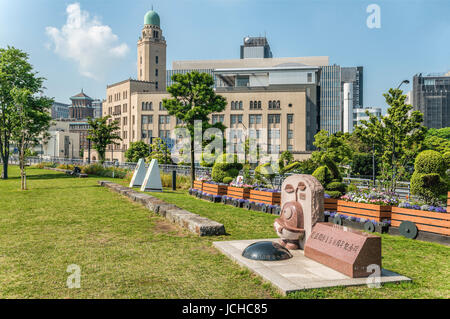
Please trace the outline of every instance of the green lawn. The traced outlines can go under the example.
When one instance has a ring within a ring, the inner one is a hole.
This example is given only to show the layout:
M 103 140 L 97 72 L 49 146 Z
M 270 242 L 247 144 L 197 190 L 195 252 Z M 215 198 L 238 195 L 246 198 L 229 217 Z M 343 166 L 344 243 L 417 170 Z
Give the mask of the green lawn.
M 51 171 L 28 168 L 28 191 L 21 192 L 17 167 L 10 167 L 10 179 L 6 181 L 0 180 L 0 298 L 276 298 L 281 297 L 274 288 L 227 258 L 212 247 L 212 241 L 275 237 L 272 227 L 273 216 L 200 200 L 181 192 L 168 192 L 153 194 L 199 215 L 224 223 L 228 235 L 219 237 L 198 237 L 170 223 L 123 197 L 97 185 L 98 178 L 76 179 Z M 448 298 L 450 289 L 449 262 L 450 248 L 442 245 L 409 240 L 383 234 L 383 267 L 413 278 L 413 283 L 386 285 L 379 289 L 360 287 L 325 289 L 301 292 L 289 297 L 304 298 Z M 81 267 L 81 289 L 67 289 L 66 279 L 70 274 L 66 272 L 67 266 L 75 263 Z

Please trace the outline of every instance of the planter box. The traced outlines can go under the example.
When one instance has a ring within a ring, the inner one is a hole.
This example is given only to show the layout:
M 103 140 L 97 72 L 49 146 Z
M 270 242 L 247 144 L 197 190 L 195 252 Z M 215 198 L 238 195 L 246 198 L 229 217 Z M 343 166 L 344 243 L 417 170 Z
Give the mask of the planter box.
M 380 222 L 384 220 L 391 220 L 391 206 L 384 206 L 380 205 L 370 204 L 361 203 L 338 200 L 337 203 L 337 212 L 340 214 L 373 220 Z
M 419 231 L 424 231 L 438 234 L 448 236 L 450 236 L 450 214 L 446 213 L 441 213 L 396 207 L 392 207 L 391 221 L 391 225 L 395 227 L 399 227 L 402 221 L 409 221 L 414 223 Z
M 448 192 L 447 205 L 447 213 L 450 213 L 450 192 Z
M 226 196 L 238 199 L 246 199 L 250 198 L 250 189 L 248 188 L 246 188 L 229 186 L 228 185 L 227 192 Z
M 337 205 L 338 199 L 332 198 L 324 198 L 324 209 L 325 211 L 329 211 L 336 212 L 337 210 Z
M 272 205 L 280 205 L 281 203 L 281 193 L 277 192 L 271 192 L 254 190 L 250 190 L 250 197 L 249 199 L 254 202 L 262 203 Z
M 202 188 L 204 183 L 203 181 L 199 181 L 195 180 L 194 182 L 194 186 L 193 188 L 200 191 L 204 190 Z
M 211 184 L 204 182 L 202 186 L 202 191 L 208 194 L 222 196 L 227 194 L 227 185 L 221 185 Z

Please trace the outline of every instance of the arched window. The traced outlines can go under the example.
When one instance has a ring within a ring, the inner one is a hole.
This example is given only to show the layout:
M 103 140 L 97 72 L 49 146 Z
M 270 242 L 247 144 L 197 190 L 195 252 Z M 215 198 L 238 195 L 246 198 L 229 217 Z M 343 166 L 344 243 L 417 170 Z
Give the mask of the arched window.
M 281 104 L 279 100 L 277 102 L 277 108 L 281 108 Z
M 261 101 L 258 101 L 258 109 L 261 109 Z
M 250 101 L 250 109 L 253 109 L 253 101 Z
M 243 107 L 243 103 L 241 100 L 239 103 L 239 109 L 241 109 L 242 111 Z
M 142 110 L 145 110 L 145 102 L 142 102 Z
M 151 101 L 149 104 L 149 110 L 152 110 L 153 109 L 153 105 Z
M 235 105 L 233 100 L 231 103 L 231 110 L 234 110 L 235 109 Z
M 268 109 L 272 109 L 272 104 L 273 106 L 272 101 L 269 101 L 268 107 L 270 108 Z

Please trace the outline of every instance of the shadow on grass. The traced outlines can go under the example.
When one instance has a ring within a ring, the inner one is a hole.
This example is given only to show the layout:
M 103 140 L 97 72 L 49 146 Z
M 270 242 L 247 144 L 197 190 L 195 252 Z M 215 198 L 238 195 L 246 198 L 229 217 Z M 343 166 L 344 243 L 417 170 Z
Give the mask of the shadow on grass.
M 27 180 L 45 180 L 52 179 L 71 178 L 76 178 L 74 177 L 63 174 L 46 174 L 30 175 L 26 174 Z M 22 178 L 19 176 L 15 176 L 11 177 L 8 177 L 8 180 L 19 180 Z

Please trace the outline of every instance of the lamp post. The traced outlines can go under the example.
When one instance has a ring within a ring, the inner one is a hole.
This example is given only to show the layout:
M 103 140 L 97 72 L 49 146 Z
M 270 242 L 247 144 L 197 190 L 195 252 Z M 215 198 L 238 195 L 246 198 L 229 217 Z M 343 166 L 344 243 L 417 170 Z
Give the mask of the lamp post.
M 391 186 L 392 187 L 391 191 L 394 191 L 394 184 L 396 173 L 395 156 L 395 134 L 393 134 L 393 143 L 392 148 L 393 146 L 392 153 L 392 160 L 393 172 L 393 176 L 392 180 L 393 182 Z M 401 84 L 409 84 L 410 82 L 409 80 L 405 79 L 398 85 L 397 90 L 403 85 Z

